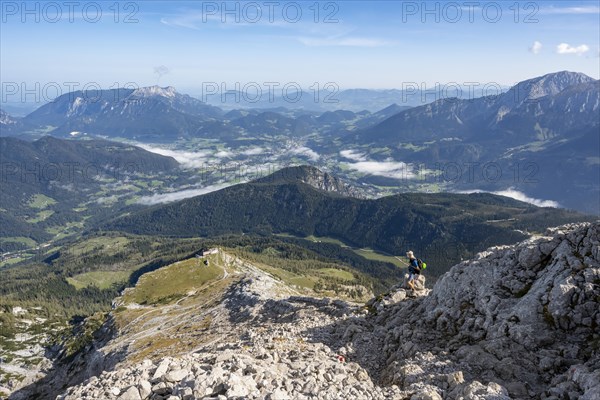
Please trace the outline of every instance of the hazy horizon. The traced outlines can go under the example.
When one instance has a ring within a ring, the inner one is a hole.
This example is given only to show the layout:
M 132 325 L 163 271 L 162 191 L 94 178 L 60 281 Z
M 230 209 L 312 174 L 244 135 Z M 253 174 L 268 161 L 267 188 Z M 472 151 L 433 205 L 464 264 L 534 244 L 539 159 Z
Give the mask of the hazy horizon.
M 505 86 L 546 73 L 565 70 L 581 72 L 599 80 L 600 45 L 599 8 L 597 1 L 518 2 L 514 3 L 480 2 L 362 2 L 226 2 L 158 1 L 152 2 L 90 3 L 37 2 L 33 3 L 2 2 L 2 85 L 17 83 L 25 90 L 61 90 L 64 94 L 71 88 L 112 88 L 128 86 L 174 86 L 182 93 L 199 91 L 203 83 L 226 82 L 228 91 L 239 84 L 275 82 L 282 86 L 290 82 L 305 87 L 320 87 L 332 82 L 341 90 L 354 88 L 383 89 L 401 89 L 406 82 L 432 87 L 437 83 L 494 83 Z
M 435 82 L 433 86 L 425 86 L 423 82 L 405 82 L 403 87 L 375 88 L 361 87 L 336 88 L 339 92 L 350 91 L 370 91 L 375 92 L 408 91 L 421 90 L 427 93 L 428 100 L 422 103 L 427 104 L 437 98 L 444 97 L 451 97 L 450 94 L 460 91 L 468 98 L 484 97 L 484 88 L 488 87 L 488 94 L 496 94 L 507 90 L 522 81 L 505 84 L 494 82 Z M 18 87 L 11 83 L 3 82 L 3 89 L 9 89 L 0 92 L 0 108 L 14 109 L 19 108 L 31 110 L 48 103 L 69 92 L 60 91 L 52 82 L 44 87 L 40 85 L 33 87 L 37 88 L 36 95 L 25 86 Z M 101 87 L 95 84 L 89 84 L 86 90 L 139 89 L 137 88 L 157 87 L 164 88 L 173 87 L 178 93 L 190 96 L 217 106 L 222 103 L 224 108 L 232 108 L 224 102 L 215 100 L 215 95 L 220 98 L 222 86 L 228 91 L 244 90 L 245 86 L 240 84 L 229 87 L 225 82 L 207 82 L 206 84 L 209 90 L 217 90 L 217 92 L 205 94 L 202 88 L 180 88 L 167 83 L 153 84 L 146 86 L 136 86 L 131 83 L 127 86 L 115 87 Z M 270 91 L 277 97 L 281 97 L 281 85 L 275 84 L 263 86 L 256 82 L 246 83 L 248 93 L 257 87 L 252 85 L 258 84 L 263 91 L 263 97 L 267 97 Z M 306 95 L 314 94 L 315 88 L 292 85 L 288 82 L 291 92 L 298 87 Z M 239 108 L 253 108 L 251 102 L 242 102 Z M 263 102 L 254 108 L 269 108 Z M 332 92 L 327 88 L 318 88 L 322 92 Z M 551 71 L 540 76 L 556 73 L 564 71 Z M 73 92 L 84 89 L 73 87 Z M 57 96 L 49 96 L 52 91 L 56 92 Z M 533 79 L 539 76 L 531 76 L 527 79 Z M 566 71 L 566 72 L 582 73 L 578 71 Z M 273 104 L 274 108 L 280 104 Z

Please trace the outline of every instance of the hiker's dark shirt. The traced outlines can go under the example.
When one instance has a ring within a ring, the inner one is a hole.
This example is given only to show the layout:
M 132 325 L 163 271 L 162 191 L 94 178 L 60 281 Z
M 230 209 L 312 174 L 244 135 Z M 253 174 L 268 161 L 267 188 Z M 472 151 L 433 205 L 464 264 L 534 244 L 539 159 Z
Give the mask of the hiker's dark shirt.
M 409 273 L 416 274 L 420 273 L 419 272 L 418 263 L 416 258 L 414 258 L 410 260 L 409 267 L 408 266 Z

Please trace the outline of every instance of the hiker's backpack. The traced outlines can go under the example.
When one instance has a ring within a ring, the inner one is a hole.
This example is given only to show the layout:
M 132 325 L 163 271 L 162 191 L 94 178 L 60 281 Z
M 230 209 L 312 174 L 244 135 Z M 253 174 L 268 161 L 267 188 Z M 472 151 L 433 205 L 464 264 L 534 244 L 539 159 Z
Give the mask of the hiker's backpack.
M 417 259 L 417 263 L 420 270 L 422 270 L 426 269 L 427 265 L 427 264 L 420 259 Z

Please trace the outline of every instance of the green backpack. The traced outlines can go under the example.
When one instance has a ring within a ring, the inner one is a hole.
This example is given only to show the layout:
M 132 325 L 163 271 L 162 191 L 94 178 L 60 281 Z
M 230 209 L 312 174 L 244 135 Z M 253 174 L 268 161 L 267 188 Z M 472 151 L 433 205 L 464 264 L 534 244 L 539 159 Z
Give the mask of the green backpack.
M 427 265 L 427 264 L 420 259 L 417 259 L 417 263 L 420 270 L 422 270 L 426 269 Z

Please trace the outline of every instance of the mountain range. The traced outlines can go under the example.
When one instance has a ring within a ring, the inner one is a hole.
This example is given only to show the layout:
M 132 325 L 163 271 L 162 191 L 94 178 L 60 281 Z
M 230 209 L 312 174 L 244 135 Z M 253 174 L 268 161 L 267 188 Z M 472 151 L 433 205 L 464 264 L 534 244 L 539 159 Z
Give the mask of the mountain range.
M 598 111 L 600 107 L 600 82 L 584 75 L 577 73 L 564 72 L 556 74 L 551 74 L 521 82 L 503 94 L 466 100 L 457 98 L 443 99 L 396 114 L 377 125 L 356 135 L 356 139 L 370 143 L 377 142 L 393 145 L 399 142 L 439 140 L 445 138 L 456 138 L 460 140 L 487 143 L 496 141 L 501 142 L 509 142 L 513 146 L 539 141 L 547 141 L 586 127 L 598 125 Z
M 234 143 L 241 138 L 246 141 L 254 136 L 269 137 L 283 135 L 295 137 L 307 136 L 316 131 L 324 134 L 346 129 L 350 126 L 366 127 L 382 121 L 395 113 L 410 108 L 392 104 L 377 112 L 340 110 L 321 112 L 297 110 L 280 107 L 232 110 L 226 113 L 217 107 L 208 105 L 187 95 L 180 94 L 171 87 L 162 88 L 155 86 L 146 88 L 81 91 L 66 93 L 19 120 L 3 112 L 0 122 L 3 135 L 22 135 L 34 137 L 49 133 L 56 136 L 67 137 L 84 133 L 113 137 L 133 138 L 145 142 L 166 142 L 181 138 L 199 137 L 224 140 Z
M 196 131 L 200 123 L 213 120 L 221 115 L 221 110 L 207 105 L 189 96 L 177 93 L 173 87 L 162 88 L 155 86 L 137 89 L 123 89 L 78 91 L 64 94 L 25 117 L 23 121 L 31 125 L 55 126 L 55 133 L 66 134 L 73 132 L 84 132 L 114 136 L 132 137 L 142 134 L 148 139 L 167 137 L 174 137 Z
M 381 107 L 379 112 L 353 112 L 341 108 L 323 113 L 296 111 L 274 106 L 267 110 L 233 110 L 227 113 L 187 95 L 180 94 L 172 87 L 163 88 L 156 86 L 134 89 L 125 89 L 78 91 L 64 94 L 33 112 L 20 121 L 28 126 L 52 127 L 57 135 L 75 132 L 101 133 L 108 136 L 126 136 L 149 140 L 161 137 L 193 136 L 202 130 L 203 123 L 209 126 L 217 120 L 257 133 L 266 128 L 265 123 L 270 122 L 271 129 L 282 131 L 289 130 L 300 134 L 305 133 L 296 125 L 319 126 L 361 119 L 374 115 L 369 124 L 374 126 L 359 131 L 351 138 L 360 142 L 381 142 L 389 146 L 397 145 L 398 141 L 425 141 L 446 138 L 470 139 L 483 142 L 501 139 L 510 140 L 513 145 L 552 139 L 583 127 L 598 124 L 597 111 L 600 106 L 598 100 L 599 82 L 583 74 L 564 71 L 520 82 L 509 90 L 498 95 L 466 99 L 444 98 L 425 105 L 411 104 L 410 107 L 391 102 Z M 4 128 L 19 121 L 2 112 L 0 122 Z
M 310 167 L 296 167 L 280 170 L 271 176 L 169 204 L 155 206 L 134 212 L 102 225 L 102 229 L 126 232 L 136 234 L 181 237 L 208 237 L 230 234 L 289 234 L 303 238 L 311 235 L 337 239 L 351 246 L 372 248 L 393 254 L 404 254 L 409 248 L 426 256 L 431 263 L 431 274 L 438 275 L 455 262 L 491 245 L 507 244 L 520 240 L 550 224 L 591 220 L 588 216 L 559 209 L 537 207 L 505 197 L 488 194 L 403 194 L 372 200 L 347 197 L 350 192 L 346 187 L 326 174 Z
M 374 198 L 365 197 L 361 187 L 312 166 L 283 168 L 270 175 L 191 198 L 149 207 L 139 204 L 139 197 L 199 186 L 176 160 L 137 147 L 81 134 L 71 141 L 49 136 L 30 142 L 11 137 L 0 138 L 2 160 L 1 247 L 17 265 L 3 268 L 0 286 L 0 374 L 0 393 L 12 393 L 11 399 L 46 398 L 74 399 L 233 398 L 271 398 L 335 396 L 354 398 L 496 399 L 549 397 L 594 399 L 600 392 L 597 357 L 598 291 L 598 223 L 572 224 L 597 218 L 564 209 L 541 207 L 490 193 L 405 193 Z M 269 136 L 276 147 L 282 147 L 282 136 L 311 137 L 311 148 L 332 148 L 388 119 L 411 111 L 392 106 L 375 114 L 338 111 L 317 115 L 280 110 L 231 112 L 229 117 L 206 121 L 249 134 L 246 141 L 263 144 Z M 574 136 L 558 130 L 543 143 L 531 142 L 509 149 L 515 154 L 537 156 L 538 168 L 555 169 L 555 181 L 582 157 L 592 167 L 596 159 L 589 147 L 598 142 L 597 126 L 564 121 Z M 359 164 L 390 163 L 390 151 L 410 151 L 406 148 L 368 142 L 339 154 Z M 402 285 L 404 254 L 409 248 L 429 264 L 413 292 Z M 588 115 L 584 82 L 559 90 L 549 77 L 534 93 L 549 106 L 565 91 L 575 90 Z M 565 188 L 549 186 L 547 174 L 536 184 L 549 193 L 579 187 L 575 196 L 594 192 L 588 169 L 581 167 Z M 447 144 L 462 145 L 461 140 L 433 137 L 422 143 L 406 142 L 415 156 Z M 40 257 L 20 260 L 21 251 L 33 240 Z M 300 121 L 323 127 L 318 133 L 298 128 Z M 151 90 L 146 95 L 164 97 L 173 91 Z M 504 130 L 493 145 L 508 146 Z M 84 121 L 85 110 L 73 120 Z
M 408 108 L 401 103 L 389 105 L 377 112 L 340 110 L 320 112 L 272 106 L 268 109 L 235 109 L 227 112 L 175 91 L 171 86 L 67 93 L 23 118 L 13 118 L 4 112 L 0 120 L 1 134 L 33 139 L 46 134 L 64 137 L 94 134 L 109 138 L 129 138 L 138 141 L 182 145 L 186 150 L 202 151 L 207 144 L 239 152 L 253 151 L 260 147 L 259 155 L 253 158 L 243 157 L 245 163 L 259 166 L 274 159 L 284 164 L 301 160 L 329 170 L 358 185 L 375 197 L 390 192 L 431 191 L 522 193 L 521 198 L 532 198 L 540 203 L 546 200 L 561 207 L 600 215 L 600 152 L 597 145 L 600 134 L 600 82 L 580 73 L 562 71 L 523 81 L 501 94 L 476 98 L 448 98 Z M 423 174 L 399 174 L 388 170 L 405 162 L 407 172 L 423 171 Z M 355 154 L 349 162 L 343 154 Z M 266 159 L 270 151 L 278 156 Z
M 501 95 L 467 100 L 447 99 L 401 112 L 376 125 L 345 136 L 342 140 L 348 146 L 358 143 L 371 147 L 387 146 L 393 158 L 435 169 L 443 174 L 448 167 L 454 172 L 435 181 L 450 184 L 456 190 L 477 190 L 498 191 L 515 188 L 535 198 L 555 199 L 564 207 L 576 209 L 600 215 L 600 152 L 598 142 L 600 135 L 600 82 L 582 74 L 563 72 L 548 75 L 522 82 Z M 493 167 L 490 179 L 483 170 L 487 165 Z
M 422 105 L 430 101 L 434 97 L 439 97 L 440 93 L 449 92 L 461 98 L 467 98 L 474 95 L 478 97 L 478 90 L 471 94 L 467 88 L 458 88 L 437 84 L 433 87 L 425 88 L 424 83 L 412 82 L 406 82 L 403 89 L 351 89 L 339 90 L 333 86 L 317 91 L 313 89 L 301 89 L 301 92 L 290 90 L 287 96 L 279 95 L 281 92 L 274 90 L 271 94 L 263 92 L 261 96 L 234 90 L 226 91 L 224 95 L 220 93 L 199 93 L 196 97 L 205 99 L 207 103 L 227 110 L 232 109 L 273 108 L 280 107 L 308 112 L 323 112 L 339 110 L 349 110 L 357 113 L 365 110 L 372 113 L 376 112 L 392 104 L 397 104 L 402 107 L 409 108 Z M 509 88 L 494 86 L 500 91 L 505 91 Z M 458 90 L 452 91 L 453 88 Z

